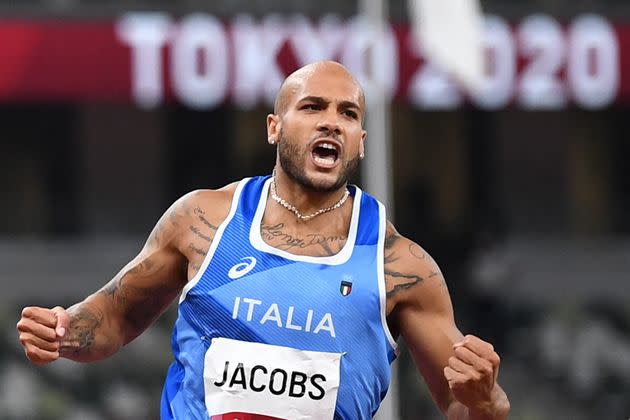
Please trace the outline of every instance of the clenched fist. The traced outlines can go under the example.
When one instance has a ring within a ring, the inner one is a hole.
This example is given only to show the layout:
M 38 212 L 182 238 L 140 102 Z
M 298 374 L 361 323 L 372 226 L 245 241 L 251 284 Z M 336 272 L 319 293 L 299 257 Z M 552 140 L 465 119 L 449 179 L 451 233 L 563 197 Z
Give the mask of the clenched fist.
M 454 356 L 450 357 L 447 365 L 444 369 L 444 374 L 453 395 L 459 402 L 473 410 L 489 411 L 498 398 L 494 391 L 499 387 L 495 387 L 499 369 L 500 359 L 492 345 L 472 335 L 467 335 L 463 340 L 453 345 Z
M 21 318 L 16 326 L 19 333 L 19 339 L 29 360 L 34 363 L 40 365 L 46 364 L 57 360 L 60 356 L 59 352 L 62 339 L 68 330 L 70 322 L 70 318 L 64 308 L 58 306 L 51 309 L 36 307 L 27 307 L 23 309 Z

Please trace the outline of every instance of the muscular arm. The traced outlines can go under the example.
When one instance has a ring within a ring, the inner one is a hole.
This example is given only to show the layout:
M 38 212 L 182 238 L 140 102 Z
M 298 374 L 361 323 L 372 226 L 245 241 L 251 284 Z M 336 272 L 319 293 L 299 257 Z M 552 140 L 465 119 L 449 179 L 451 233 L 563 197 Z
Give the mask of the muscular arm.
M 488 372 L 491 377 L 481 375 L 479 379 L 483 379 L 492 389 L 487 392 L 472 392 L 485 389 L 480 386 L 473 386 L 459 377 L 447 379 L 447 372 L 449 365 L 460 362 L 452 360 L 468 356 L 466 347 L 473 345 L 468 343 L 473 338 L 464 337 L 455 324 L 452 305 L 446 284 L 437 264 L 420 246 L 398 234 L 393 227 L 389 224 L 385 244 L 385 273 L 387 288 L 388 320 L 394 334 L 402 336 L 418 369 L 426 382 L 434 400 L 442 412 L 450 419 L 505 419 L 509 410 L 509 403 L 505 394 L 496 381 L 498 370 L 498 355 L 496 362 L 496 371 Z M 492 366 L 490 362 L 482 362 L 484 369 Z M 465 385 L 462 392 L 461 383 Z
M 112 354 L 140 334 L 160 315 L 164 312 L 186 283 L 187 258 L 181 251 L 182 230 L 187 229 L 194 195 L 190 194 L 183 197 L 170 207 L 156 224 L 141 252 L 101 289 L 67 310 L 70 320 L 68 331 L 61 340 L 59 352 L 60 356 L 77 361 L 87 362 L 101 359 Z

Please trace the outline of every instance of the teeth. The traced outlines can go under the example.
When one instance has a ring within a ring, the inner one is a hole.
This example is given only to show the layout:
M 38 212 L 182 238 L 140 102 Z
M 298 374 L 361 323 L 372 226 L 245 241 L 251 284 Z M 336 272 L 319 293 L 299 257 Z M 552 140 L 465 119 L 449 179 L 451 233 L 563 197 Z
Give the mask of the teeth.
M 335 148 L 332 144 L 328 143 L 323 143 L 318 146 L 326 149 L 335 150 Z
M 323 158 L 319 157 L 315 157 L 314 159 L 317 163 L 324 164 L 329 164 L 334 163 L 335 159 L 332 157 Z

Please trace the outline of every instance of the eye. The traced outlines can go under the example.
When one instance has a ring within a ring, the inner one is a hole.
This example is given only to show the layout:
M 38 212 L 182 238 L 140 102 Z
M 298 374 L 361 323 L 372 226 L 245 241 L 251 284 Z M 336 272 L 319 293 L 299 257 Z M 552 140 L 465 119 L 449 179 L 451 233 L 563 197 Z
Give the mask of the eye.
M 346 110 L 342 113 L 345 115 L 353 119 L 358 119 L 358 113 L 352 110 Z
M 308 103 L 304 105 L 299 109 L 314 110 L 320 110 L 322 109 L 321 105 L 312 103 Z

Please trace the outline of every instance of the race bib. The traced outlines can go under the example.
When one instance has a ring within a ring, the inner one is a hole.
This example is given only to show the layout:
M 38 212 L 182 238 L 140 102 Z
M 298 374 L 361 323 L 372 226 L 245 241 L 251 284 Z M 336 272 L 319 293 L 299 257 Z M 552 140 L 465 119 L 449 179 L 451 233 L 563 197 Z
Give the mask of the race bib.
M 205 356 L 204 373 L 205 403 L 211 420 L 238 419 L 242 420 L 255 419 L 315 419 L 320 420 L 333 419 L 338 391 L 341 354 L 300 350 L 287 347 L 241 341 L 223 338 L 214 338 Z

